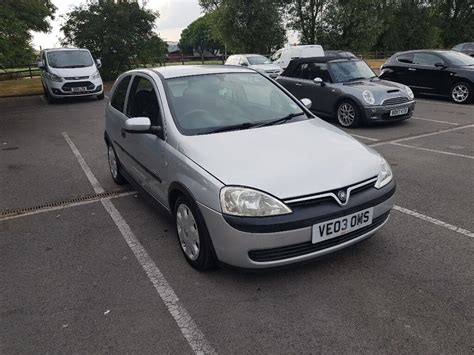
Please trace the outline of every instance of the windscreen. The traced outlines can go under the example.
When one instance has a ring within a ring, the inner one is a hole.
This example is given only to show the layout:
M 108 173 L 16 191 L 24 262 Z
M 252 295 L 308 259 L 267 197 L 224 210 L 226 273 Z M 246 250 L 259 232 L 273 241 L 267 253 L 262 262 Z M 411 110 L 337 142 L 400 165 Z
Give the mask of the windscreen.
M 93 60 L 91 55 L 88 51 L 84 50 L 62 50 L 60 51 L 53 51 L 47 53 L 47 58 L 49 66 L 55 68 L 76 68 L 89 67 L 93 65 Z
M 247 59 L 250 64 L 251 65 L 255 65 L 266 64 L 270 63 L 269 59 L 263 56 L 259 55 L 260 56 L 247 56 Z
M 447 59 L 452 65 L 459 66 L 474 66 L 474 58 L 469 56 L 469 55 L 463 53 L 452 51 L 450 52 L 443 53 L 443 57 Z
M 334 80 L 334 82 L 339 83 L 347 82 L 372 78 L 376 76 L 372 70 L 364 61 L 360 60 L 349 60 L 351 61 L 334 62 L 330 63 L 329 66 L 331 74 Z
M 223 74 L 201 75 L 169 79 L 166 81 L 168 89 L 167 94 L 176 124 L 182 133 L 188 135 L 207 134 L 220 129 L 243 124 L 252 125 L 269 122 L 293 115 L 304 113 L 298 105 L 277 86 L 267 79 L 256 73 L 229 73 Z

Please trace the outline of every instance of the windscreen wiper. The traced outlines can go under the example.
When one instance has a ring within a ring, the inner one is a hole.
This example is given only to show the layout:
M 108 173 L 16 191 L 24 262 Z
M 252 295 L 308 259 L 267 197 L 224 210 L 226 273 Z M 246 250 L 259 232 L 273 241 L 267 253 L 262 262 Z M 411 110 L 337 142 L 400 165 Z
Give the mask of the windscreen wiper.
M 258 123 L 244 122 L 244 123 L 233 125 L 226 126 L 211 130 L 200 134 L 204 134 L 217 133 L 231 131 L 238 130 L 242 130 L 258 126 L 260 125 Z
M 261 127 L 268 126 L 285 123 L 286 122 L 294 118 L 295 117 L 303 115 L 304 113 L 302 110 L 301 112 L 295 113 L 291 113 L 284 117 L 260 124 L 256 127 Z

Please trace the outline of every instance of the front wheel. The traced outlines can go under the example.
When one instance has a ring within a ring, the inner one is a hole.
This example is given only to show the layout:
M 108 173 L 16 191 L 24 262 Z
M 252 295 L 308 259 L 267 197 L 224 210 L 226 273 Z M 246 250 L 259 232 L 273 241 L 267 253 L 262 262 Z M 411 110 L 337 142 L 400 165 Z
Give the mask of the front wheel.
M 200 271 L 209 269 L 215 266 L 212 250 L 211 242 L 209 234 L 203 218 L 195 203 L 193 203 L 183 196 L 177 199 L 174 208 L 174 213 L 176 229 L 180 246 L 184 256 L 188 263 L 194 268 Z
M 126 184 L 126 180 L 122 175 L 120 172 L 120 165 L 114 149 L 111 144 L 108 144 L 108 160 L 109 168 L 112 178 L 115 183 L 119 185 L 123 185 Z
M 360 126 L 360 115 L 359 110 L 355 103 L 349 100 L 345 100 L 340 103 L 337 108 L 337 118 L 340 125 L 347 128 L 354 128 Z
M 104 93 L 100 93 L 102 94 L 97 95 L 97 100 L 103 100 L 104 98 Z
M 472 95 L 472 90 L 471 86 L 467 83 L 463 82 L 459 82 L 452 87 L 451 92 L 451 98 L 455 103 L 464 104 L 468 103 L 471 101 Z
M 56 103 L 58 101 L 53 97 L 52 97 L 48 89 L 43 85 L 44 96 L 47 102 L 47 103 L 52 104 Z

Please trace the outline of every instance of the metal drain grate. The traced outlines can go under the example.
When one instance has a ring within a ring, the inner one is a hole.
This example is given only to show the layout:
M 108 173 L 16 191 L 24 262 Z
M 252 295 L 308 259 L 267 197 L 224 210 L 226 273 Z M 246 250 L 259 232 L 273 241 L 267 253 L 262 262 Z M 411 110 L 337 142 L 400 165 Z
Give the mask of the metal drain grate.
M 96 194 L 96 193 L 68 199 L 65 200 L 52 202 L 30 207 L 20 208 L 5 210 L 0 212 L 0 217 L 8 217 L 20 215 L 44 209 L 63 206 L 80 202 L 98 200 L 108 197 L 114 197 L 130 193 L 134 193 L 133 191 L 120 189 Z

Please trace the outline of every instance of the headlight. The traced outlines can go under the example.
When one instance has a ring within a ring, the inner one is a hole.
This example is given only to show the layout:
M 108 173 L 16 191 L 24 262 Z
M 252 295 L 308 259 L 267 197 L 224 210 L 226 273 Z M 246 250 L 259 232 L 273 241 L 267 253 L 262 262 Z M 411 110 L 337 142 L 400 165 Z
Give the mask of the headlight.
M 265 193 L 248 188 L 233 186 L 229 186 L 221 189 L 220 194 L 220 200 L 223 213 L 238 216 L 255 217 L 270 216 L 288 214 L 292 212 L 292 210 L 275 198 Z
M 379 189 L 383 187 L 392 181 L 393 177 L 393 175 L 390 166 L 384 158 L 380 157 L 381 163 L 379 174 L 378 173 L 378 178 L 375 184 L 375 188 Z
M 410 98 L 410 99 L 414 99 L 414 94 L 412 90 L 407 86 L 405 86 L 406 93 L 407 93 Z
M 100 73 L 101 72 L 97 71 L 92 75 L 91 74 L 91 79 L 99 79 L 101 78 Z
M 45 76 L 50 80 L 56 82 L 62 82 L 63 80 L 63 78 L 57 75 L 47 72 L 45 72 Z
M 375 103 L 375 99 L 374 96 L 371 91 L 365 90 L 363 92 L 363 97 L 366 102 L 370 104 L 374 104 Z

